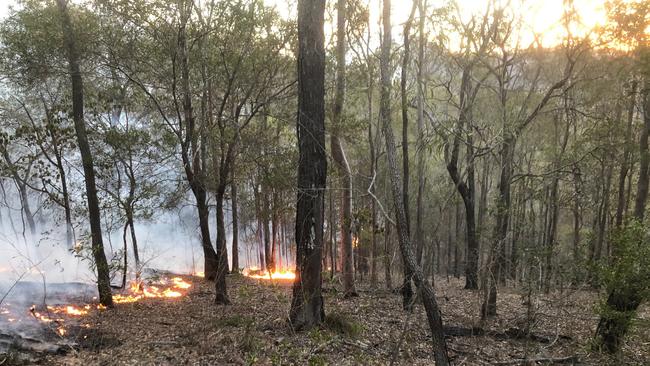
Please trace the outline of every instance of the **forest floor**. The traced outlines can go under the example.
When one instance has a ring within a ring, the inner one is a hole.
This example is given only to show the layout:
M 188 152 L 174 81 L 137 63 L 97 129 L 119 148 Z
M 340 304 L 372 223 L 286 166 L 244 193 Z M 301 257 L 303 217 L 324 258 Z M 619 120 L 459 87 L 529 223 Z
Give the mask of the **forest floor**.
M 75 338 L 80 346 L 64 355 L 49 355 L 40 362 L 49 365 L 287 365 L 366 365 L 370 364 L 433 365 L 433 359 L 425 312 L 420 304 L 411 315 L 402 311 L 400 295 L 383 289 L 372 289 L 364 284 L 358 285 L 359 297 L 343 300 L 337 281 L 326 281 L 325 306 L 327 321 L 323 327 L 302 333 L 293 333 L 286 322 L 292 294 L 289 282 L 272 284 L 267 280 L 256 280 L 233 274 L 229 279 L 230 306 L 217 306 L 213 304 L 214 291 L 212 284 L 195 277 L 186 277 L 195 284 L 187 296 L 175 300 L 151 299 L 134 303 L 117 305 L 114 310 L 93 312 L 85 321 L 91 327 L 72 330 L 69 336 Z M 467 328 L 480 327 L 486 331 L 483 335 L 448 336 L 449 353 L 455 365 L 524 364 L 517 359 L 562 358 L 566 363 L 596 365 L 650 365 L 650 308 L 645 304 L 621 353 L 615 358 L 590 351 L 589 343 L 598 319 L 594 312 L 597 293 L 575 289 L 534 297 L 529 303 L 526 296 L 509 289 L 501 290 L 498 303 L 498 318 L 482 325 L 478 316 L 481 292 L 463 290 L 463 281 L 440 279 L 436 285 L 438 299 L 446 326 Z M 519 334 L 512 329 L 524 329 L 527 323 L 531 324 L 532 337 Z

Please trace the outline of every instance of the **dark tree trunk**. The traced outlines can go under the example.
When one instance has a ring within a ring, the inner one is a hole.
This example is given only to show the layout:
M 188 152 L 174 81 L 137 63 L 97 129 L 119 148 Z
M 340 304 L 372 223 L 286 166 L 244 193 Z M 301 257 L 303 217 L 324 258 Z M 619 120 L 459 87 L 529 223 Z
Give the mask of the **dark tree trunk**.
M 216 210 L 217 232 L 216 242 L 217 272 L 215 279 L 215 288 L 216 290 L 215 303 L 226 305 L 230 304 L 227 291 L 226 275 L 228 271 L 228 262 L 226 248 L 226 236 L 224 212 L 224 199 L 226 187 L 226 177 L 221 176 L 220 183 L 217 187 L 216 196 Z M 221 171 L 226 171 L 227 167 L 221 167 Z
M 380 111 L 383 131 L 385 138 L 391 189 L 395 209 L 400 249 L 405 267 L 412 276 L 421 295 L 432 335 L 432 339 L 435 363 L 439 366 L 450 365 L 442 325 L 442 320 L 433 289 L 423 276 L 422 271 L 416 260 L 408 231 L 402 184 L 399 170 L 397 164 L 397 156 L 395 142 L 391 124 L 390 89 L 391 85 L 389 69 L 391 42 L 390 0 L 383 0 L 383 36 L 380 61 L 381 85 Z
M 324 103 L 324 77 L 325 69 L 324 36 L 323 28 L 325 4 L 325 0 L 299 0 L 298 5 L 298 104 L 297 133 L 299 149 L 298 178 L 297 185 L 298 189 L 296 219 L 296 278 L 293 285 L 293 294 L 290 312 L 290 321 L 294 329 L 306 329 L 317 325 L 324 320 L 324 306 L 322 294 L 321 261 L 323 241 L 324 199 L 327 171 L 327 160 L 325 148 Z
M 82 76 L 80 71 L 79 58 L 73 26 L 68 12 L 66 0 L 57 0 L 58 7 L 61 14 L 64 40 L 67 51 L 69 69 L 72 87 L 72 111 L 75 130 L 83 167 L 91 233 L 91 242 L 93 255 L 98 275 L 97 280 L 100 304 L 111 308 L 113 304 L 110 286 L 109 268 L 104 250 L 101 226 L 101 217 L 95 181 L 93 158 L 87 136 L 84 118 L 84 101 Z

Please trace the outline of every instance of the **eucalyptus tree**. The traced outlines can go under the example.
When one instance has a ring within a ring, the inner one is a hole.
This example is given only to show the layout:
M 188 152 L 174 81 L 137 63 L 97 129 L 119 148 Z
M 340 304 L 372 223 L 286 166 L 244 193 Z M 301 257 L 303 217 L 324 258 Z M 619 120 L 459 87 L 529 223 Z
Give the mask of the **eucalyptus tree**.
M 322 292 L 322 283 L 321 260 L 323 243 L 324 203 L 324 195 L 327 173 L 327 163 L 325 145 L 324 81 L 325 77 L 324 24 L 325 0 L 298 0 L 298 51 L 297 55 L 298 77 L 298 98 L 297 131 L 299 151 L 297 190 L 298 189 L 295 227 L 296 253 L 296 277 L 294 281 L 290 315 L 290 321 L 294 329 L 306 329 L 314 327 L 323 321 L 325 316 Z
M 56 0 L 60 13 L 64 39 L 72 88 L 72 112 L 77 142 L 81 156 L 86 190 L 86 196 L 91 230 L 92 252 L 97 270 L 97 281 L 100 304 L 109 307 L 113 305 L 113 301 L 110 286 L 109 269 L 104 250 L 101 223 L 101 215 L 97 193 L 93 157 L 88 140 L 84 118 L 84 98 L 83 81 L 80 68 L 80 58 L 76 35 L 68 8 L 67 0 Z

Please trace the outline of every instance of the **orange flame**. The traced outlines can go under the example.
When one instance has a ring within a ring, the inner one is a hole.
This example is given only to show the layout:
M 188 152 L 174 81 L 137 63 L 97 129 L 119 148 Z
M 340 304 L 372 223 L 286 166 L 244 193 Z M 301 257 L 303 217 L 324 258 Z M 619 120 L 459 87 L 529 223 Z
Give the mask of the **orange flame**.
M 297 277 L 294 271 L 290 269 L 283 269 L 274 271 L 269 273 L 267 270 L 260 270 L 255 267 L 251 267 L 247 269 L 244 269 L 243 273 L 246 277 L 258 279 L 273 280 L 293 280 Z
M 184 296 L 193 285 L 180 277 L 173 277 L 171 280 L 163 279 L 159 281 L 160 285 L 147 285 L 140 281 L 135 281 L 130 284 L 128 290 L 124 293 L 113 295 L 113 300 L 116 304 L 136 302 L 148 298 L 178 298 Z M 106 310 L 105 306 L 101 304 L 94 305 L 88 304 L 82 306 L 68 305 L 46 306 L 47 313 L 43 313 L 39 311 L 36 305 L 32 305 L 28 310 L 34 318 L 40 322 L 47 324 L 61 337 L 67 335 L 67 330 L 64 325 L 66 320 L 71 317 L 80 317 L 88 315 L 94 309 L 101 311 Z M 0 315 L 8 316 L 12 314 L 5 307 L 0 310 Z M 17 319 L 7 317 L 9 322 L 13 322 Z

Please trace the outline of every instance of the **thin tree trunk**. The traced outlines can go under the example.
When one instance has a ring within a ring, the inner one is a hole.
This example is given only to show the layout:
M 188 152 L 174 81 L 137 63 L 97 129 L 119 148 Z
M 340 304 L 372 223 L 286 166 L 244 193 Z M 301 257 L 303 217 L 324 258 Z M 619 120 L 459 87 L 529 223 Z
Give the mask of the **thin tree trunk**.
M 408 69 L 410 65 L 410 31 L 417 6 L 417 1 L 413 1 L 411 11 L 408 19 L 404 26 L 403 38 L 404 40 L 404 48 L 401 69 L 401 79 L 400 84 L 402 124 L 402 165 L 403 177 L 402 198 L 405 206 L 406 224 L 407 236 L 411 236 L 410 225 L 409 192 L 409 182 L 410 178 L 409 165 L 408 138 L 408 106 L 407 85 Z M 408 311 L 412 310 L 413 304 L 412 274 L 408 266 L 404 265 L 404 276 L 401 290 L 403 298 L 403 308 Z
M 79 62 L 79 56 L 73 26 L 68 12 L 66 0 L 57 0 L 58 7 L 62 18 L 63 33 L 68 59 L 68 64 L 72 87 L 72 111 L 75 130 L 82 162 L 91 231 L 91 242 L 93 255 L 97 272 L 97 282 L 100 304 L 111 308 L 113 304 L 110 286 L 109 268 L 104 250 L 101 226 L 101 217 L 95 181 L 93 158 L 87 136 L 84 118 L 84 107 L 83 82 Z
M 331 134 L 331 148 L 333 160 L 342 179 L 340 223 L 341 227 L 341 248 L 343 264 L 342 268 L 344 291 L 344 297 L 357 296 L 354 281 L 354 258 L 351 233 L 352 227 L 351 202 L 352 182 L 350 168 L 342 144 L 340 134 L 341 123 L 345 97 L 345 91 L 346 67 L 345 63 L 346 47 L 346 16 L 347 0 L 337 0 L 337 40 L 336 57 L 337 61 L 335 98 L 333 112 L 333 128 Z
M 617 197 L 617 207 L 615 217 L 615 224 L 618 229 L 623 224 L 623 216 L 625 209 L 625 185 L 630 163 L 629 164 L 632 146 L 632 130 L 635 108 L 637 81 L 633 79 L 631 87 L 630 97 L 627 114 L 627 120 L 623 158 L 619 173 Z
M 235 169 L 233 164 L 231 175 L 232 180 L 230 184 L 231 194 L 232 216 L 232 233 L 233 237 L 232 242 L 232 261 L 231 272 L 235 273 L 239 272 L 240 268 L 239 261 L 239 225 L 237 183 L 235 177 Z
M 425 162 L 424 151 L 425 149 L 424 138 L 424 53 L 426 40 L 424 30 L 424 26 L 426 19 L 425 10 L 423 4 L 423 0 L 417 0 L 419 18 L 418 27 L 419 39 L 418 43 L 417 68 L 417 130 L 418 136 L 416 145 L 418 188 L 416 202 L 416 223 L 415 232 L 416 256 L 418 263 L 422 266 L 424 242 L 423 227 L 422 229 L 424 209 L 423 204 L 425 184 Z

